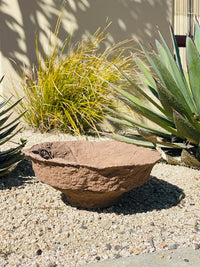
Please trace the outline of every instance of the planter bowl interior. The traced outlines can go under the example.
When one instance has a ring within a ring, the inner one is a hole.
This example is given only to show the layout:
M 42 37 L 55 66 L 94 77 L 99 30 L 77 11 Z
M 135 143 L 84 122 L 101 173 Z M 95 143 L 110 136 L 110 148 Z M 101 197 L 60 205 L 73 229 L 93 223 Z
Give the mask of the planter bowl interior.
M 29 149 L 24 150 L 25 155 L 31 159 L 33 164 L 33 169 L 37 178 L 41 181 L 59 190 L 65 194 L 68 201 L 74 206 L 89 208 L 97 208 L 110 206 L 117 202 L 122 195 L 126 192 L 145 183 L 148 179 L 151 171 L 156 162 L 160 161 L 160 156 L 158 152 L 148 149 L 121 142 L 113 141 L 65 141 L 63 142 L 48 142 L 35 145 Z

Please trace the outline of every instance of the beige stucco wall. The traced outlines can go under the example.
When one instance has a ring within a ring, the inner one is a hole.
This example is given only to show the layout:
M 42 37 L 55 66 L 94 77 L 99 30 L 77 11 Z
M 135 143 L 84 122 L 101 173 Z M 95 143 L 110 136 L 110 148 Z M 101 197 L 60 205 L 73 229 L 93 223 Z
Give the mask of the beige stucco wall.
M 152 43 L 156 35 L 156 25 L 159 25 L 160 30 L 165 36 L 167 40 L 169 35 L 168 29 L 169 23 L 172 22 L 173 0 L 166 1 L 160 0 L 66 0 L 65 9 L 63 17 L 63 22 L 61 26 L 61 38 L 64 40 L 68 33 L 73 33 L 73 41 L 80 40 L 81 36 L 94 33 L 97 28 L 105 26 L 109 21 L 113 22 L 109 28 L 109 42 L 115 42 L 133 37 L 137 37 L 145 43 Z M 7 74 L 3 84 L 3 90 L 6 92 L 11 89 L 10 81 L 11 77 L 18 87 L 19 79 L 15 72 L 24 66 L 22 65 L 29 65 L 36 62 L 35 47 L 35 33 L 39 34 L 42 44 L 48 46 L 47 38 L 50 36 L 50 31 L 54 30 L 58 14 L 62 6 L 63 0 L 11 0 L 0 2 L 0 23 L 1 27 L 0 60 L 0 74 Z

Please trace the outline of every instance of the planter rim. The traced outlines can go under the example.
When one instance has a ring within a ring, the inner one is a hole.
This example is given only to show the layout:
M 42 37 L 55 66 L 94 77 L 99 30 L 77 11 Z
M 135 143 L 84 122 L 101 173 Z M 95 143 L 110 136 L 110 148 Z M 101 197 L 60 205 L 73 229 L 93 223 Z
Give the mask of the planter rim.
M 57 143 L 63 143 L 67 144 L 88 142 L 89 143 L 100 143 L 105 142 L 110 144 L 114 142 L 122 145 L 122 144 L 128 147 L 128 146 L 137 147 L 134 145 L 121 142 L 109 140 L 89 141 L 84 140 L 78 141 L 80 140 L 76 141 L 59 141 L 45 142 L 34 145 L 32 147 L 23 150 L 23 153 L 33 161 L 38 163 L 45 164 L 48 162 L 48 165 L 54 166 L 55 165 L 63 167 L 68 167 L 70 166 L 79 168 L 80 167 L 86 167 L 90 169 L 96 170 L 100 170 L 107 169 L 115 167 L 116 169 L 125 167 L 127 168 L 132 167 L 135 165 L 147 165 L 147 163 L 145 162 L 137 163 L 139 162 L 132 162 L 120 164 L 120 162 L 115 162 L 115 164 L 105 163 L 102 164 L 102 161 L 99 165 L 95 165 L 97 166 L 91 164 L 81 163 L 73 161 L 68 161 L 65 159 L 58 157 L 59 158 L 46 159 L 44 158 L 40 155 L 33 152 L 35 148 L 37 148 L 41 145 Z M 156 163 L 160 160 L 161 156 L 160 155 L 157 151 L 153 151 L 153 150 L 141 147 L 141 152 L 146 154 L 149 150 L 150 151 L 152 157 L 152 152 L 155 152 L 155 156 L 150 159 L 152 160 L 148 160 L 148 165 L 151 165 Z M 113 157 L 116 156 L 114 152 Z

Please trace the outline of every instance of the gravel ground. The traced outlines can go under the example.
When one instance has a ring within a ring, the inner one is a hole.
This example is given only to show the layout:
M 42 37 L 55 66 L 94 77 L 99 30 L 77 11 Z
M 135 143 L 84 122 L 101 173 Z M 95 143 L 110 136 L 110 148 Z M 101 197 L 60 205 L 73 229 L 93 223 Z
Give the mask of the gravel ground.
M 0 266 L 43 266 L 47 267 L 60 266 L 80 266 L 92 262 L 146 253 L 165 249 L 169 250 L 178 248 L 191 247 L 195 249 L 200 249 L 200 171 L 194 169 L 160 163 L 155 165 L 151 174 L 150 180 L 144 185 L 125 194 L 118 204 L 109 208 L 89 210 L 71 207 L 62 194 L 49 186 L 38 181 L 34 174 L 29 160 L 25 158 L 12 173 L 5 177 L 0 179 L 0 217 Z M 72 139 L 65 135 L 43 135 L 27 131 L 23 133 L 23 137 L 27 137 L 29 141 L 27 147 L 39 142 Z

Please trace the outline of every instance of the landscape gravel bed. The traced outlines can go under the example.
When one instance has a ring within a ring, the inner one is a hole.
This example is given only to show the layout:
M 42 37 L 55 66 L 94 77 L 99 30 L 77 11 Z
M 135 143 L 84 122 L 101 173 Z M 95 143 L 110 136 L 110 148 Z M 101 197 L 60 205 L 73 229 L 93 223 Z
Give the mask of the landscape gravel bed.
M 0 266 L 52 266 L 79 266 L 103 260 L 141 254 L 165 249 L 169 250 L 178 248 L 189 247 L 200 249 L 200 171 L 189 168 L 158 163 L 154 167 L 149 181 L 144 185 L 125 194 L 118 204 L 109 208 L 90 210 L 71 207 L 62 194 L 51 187 L 38 181 L 33 172 L 31 163 L 28 159 L 24 159 L 13 172 L 0 180 Z M 44 141 L 63 140 L 71 137 L 63 135 L 44 135 L 28 132 L 23 134 L 30 139 L 27 146 Z

